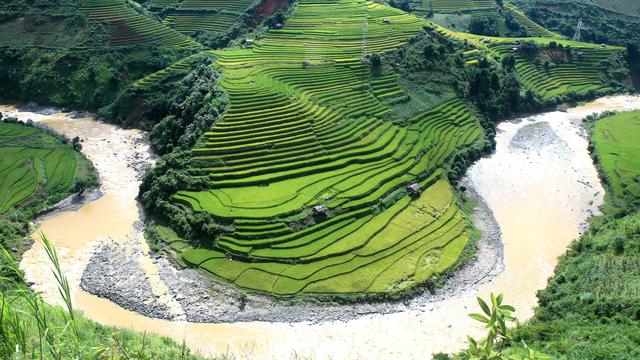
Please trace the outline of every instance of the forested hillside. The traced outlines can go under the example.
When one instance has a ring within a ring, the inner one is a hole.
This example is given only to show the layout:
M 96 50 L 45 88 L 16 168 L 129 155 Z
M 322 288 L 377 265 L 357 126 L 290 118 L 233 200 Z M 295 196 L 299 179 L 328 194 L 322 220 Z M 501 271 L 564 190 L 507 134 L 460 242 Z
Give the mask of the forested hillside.
M 512 0 L 513 5 L 517 6 L 524 14 L 537 23 L 553 31 L 570 38 L 574 37 L 578 23 L 582 19 L 581 40 L 585 41 L 618 45 L 637 44 L 640 40 L 640 4 L 632 0 Z
M 167 29 L 146 14 L 140 13 L 130 5 L 118 0 L 108 1 L 113 7 L 105 7 L 97 1 L 42 1 L 30 2 L 15 0 L 0 8 L 0 92 L 5 100 L 22 101 L 34 101 L 45 104 L 94 110 L 111 102 L 119 91 L 123 89 L 132 81 L 150 72 L 156 71 L 183 57 L 199 45 L 188 37 Z M 98 22 L 100 14 L 117 17 L 118 22 Z M 135 23 L 138 31 L 126 25 L 125 20 Z

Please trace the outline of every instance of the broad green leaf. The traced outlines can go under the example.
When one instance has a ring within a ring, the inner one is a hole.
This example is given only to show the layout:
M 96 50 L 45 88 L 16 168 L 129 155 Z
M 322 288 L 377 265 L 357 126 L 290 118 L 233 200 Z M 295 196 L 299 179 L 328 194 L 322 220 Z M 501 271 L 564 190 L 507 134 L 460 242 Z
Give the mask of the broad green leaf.
M 491 316 L 491 311 L 489 307 L 484 300 L 483 300 L 479 297 L 477 297 L 477 300 L 480 306 L 484 312 L 487 316 Z
M 477 342 L 476 340 L 469 336 L 467 336 L 468 342 L 473 345 L 476 346 L 477 346 Z
M 515 308 L 513 306 L 507 305 L 501 305 L 499 308 L 503 310 L 507 310 L 511 312 L 515 312 Z
M 473 319 L 484 323 L 488 323 L 489 322 L 489 318 L 481 314 L 475 313 L 471 313 L 473 314 L 469 314 L 468 316 Z

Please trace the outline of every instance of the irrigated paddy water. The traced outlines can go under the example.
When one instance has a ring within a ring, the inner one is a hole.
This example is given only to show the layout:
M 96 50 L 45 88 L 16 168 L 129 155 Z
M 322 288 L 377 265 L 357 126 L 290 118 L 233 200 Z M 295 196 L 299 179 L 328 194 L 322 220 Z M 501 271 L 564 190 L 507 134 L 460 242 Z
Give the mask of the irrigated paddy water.
M 609 110 L 630 110 L 640 108 L 640 96 L 617 96 L 604 98 L 563 112 L 552 112 L 499 124 L 496 153 L 480 160 L 468 170 L 468 180 L 489 206 L 501 228 L 504 247 L 504 271 L 490 282 L 444 301 L 392 314 L 371 314 L 353 320 L 313 323 L 282 323 L 254 322 L 223 324 L 200 324 L 152 319 L 128 311 L 107 300 L 89 294 L 80 289 L 80 278 L 92 254 L 100 245 L 112 243 L 122 245 L 138 258 L 155 294 L 179 316 L 181 309 L 172 297 L 165 294 L 166 287 L 157 275 L 157 268 L 140 233 L 141 215 L 136 199 L 140 172 L 135 168 L 153 162 L 144 133 L 134 130 L 124 130 L 86 118 L 73 119 L 66 114 L 41 115 L 0 105 L 0 111 L 6 115 L 43 123 L 70 137 L 79 136 L 85 140 L 83 150 L 96 166 L 103 182 L 102 197 L 74 210 L 56 212 L 39 220 L 40 227 L 57 246 L 63 267 L 72 285 L 76 308 L 90 318 L 105 324 L 166 335 L 180 342 L 184 339 L 191 348 L 206 354 L 230 352 L 249 359 L 288 358 L 294 354 L 311 355 L 315 358 L 358 359 L 395 358 L 423 360 L 428 353 L 456 350 L 464 346 L 466 334 L 477 335 L 483 330 L 465 315 L 476 310 L 475 295 L 485 296 L 490 292 L 504 292 L 508 303 L 515 305 L 519 319 L 529 318 L 536 303 L 536 291 L 544 287 L 556 263 L 556 259 L 579 234 L 585 222 L 602 201 L 604 191 L 587 150 L 587 139 L 580 120 L 589 114 Z M 36 244 L 25 256 L 21 265 L 27 277 L 49 302 L 58 303 L 58 295 L 50 275 L 49 264 L 40 245 Z

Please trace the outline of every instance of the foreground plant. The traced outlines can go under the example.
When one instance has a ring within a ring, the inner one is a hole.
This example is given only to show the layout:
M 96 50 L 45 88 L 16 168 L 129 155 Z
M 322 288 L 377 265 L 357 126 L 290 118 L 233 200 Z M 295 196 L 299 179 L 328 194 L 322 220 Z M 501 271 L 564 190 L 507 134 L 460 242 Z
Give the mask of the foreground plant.
M 119 331 L 99 325 L 85 319 L 74 312 L 69 282 L 64 275 L 55 247 L 42 233 L 42 242 L 48 257 L 52 264 L 52 269 L 58 290 L 63 302 L 63 307 L 49 306 L 40 296 L 29 289 L 21 271 L 8 251 L 0 246 L 0 280 L 3 289 L 10 289 L 0 292 L 0 359 L 20 360 L 25 359 L 61 359 L 139 360 L 156 359 L 201 359 L 192 355 L 184 342 L 181 346 L 162 338 L 126 331 Z
M 551 358 L 529 348 L 526 343 L 522 342 L 522 349 L 514 349 L 513 345 L 509 350 L 509 355 L 505 351 L 506 347 L 511 344 L 512 340 L 509 327 L 510 324 L 514 324 L 518 321 L 513 314 L 516 310 L 512 305 L 503 304 L 504 296 L 502 294 L 495 296 L 492 292 L 490 295 L 490 305 L 478 296 L 477 301 L 483 313 L 473 313 L 468 315 L 473 319 L 483 323 L 488 331 L 486 338 L 480 341 L 468 336 L 469 348 L 453 358 L 463 360 L 546 360 Z

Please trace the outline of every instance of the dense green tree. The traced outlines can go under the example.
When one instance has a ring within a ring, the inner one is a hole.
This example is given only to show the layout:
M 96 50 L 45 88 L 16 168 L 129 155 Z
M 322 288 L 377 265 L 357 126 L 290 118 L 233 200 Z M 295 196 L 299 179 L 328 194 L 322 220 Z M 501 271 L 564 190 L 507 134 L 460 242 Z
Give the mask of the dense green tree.
M 499 23 L 499 18 L 493 14 L 489 16 L 480 16 L 474 17 L 471 21 L 469 25 L 469 31 L 474 34 L 480 35 L 493 36 L 500 36 Z

